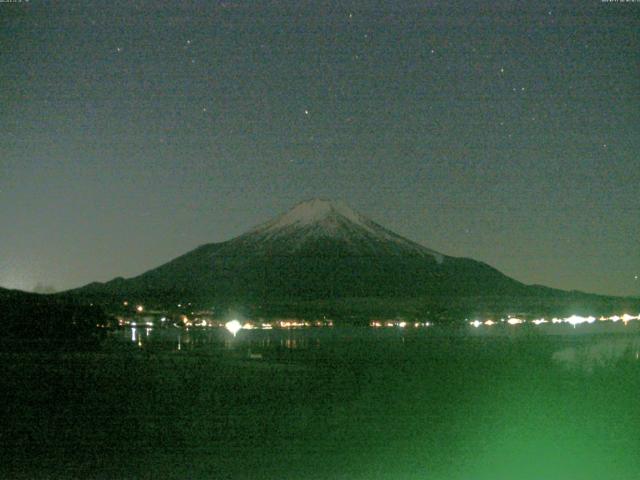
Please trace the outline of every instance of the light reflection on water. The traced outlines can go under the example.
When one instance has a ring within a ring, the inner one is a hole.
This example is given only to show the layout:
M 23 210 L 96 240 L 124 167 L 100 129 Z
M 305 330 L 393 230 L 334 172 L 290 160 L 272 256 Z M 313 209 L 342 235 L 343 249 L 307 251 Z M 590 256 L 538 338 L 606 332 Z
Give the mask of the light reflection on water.
M 578 345 L 565 347 L 554 352 L 552 356 L 553 361 L 570 369 L 581 370 L 587 372 L 591 372 L 600 367 L 608 367 L 623 359 L 631 359 L 640 360 L 640 336 L 624 336 L 620 338 L 613 338 L 595 339 L 589 343 L 582 342 Z
M 151 349 L 165 351 L 231 351 L 247 349 L 257 352 L 277 349 L 290 350 L 303 350 L 315 348 L 333 336 L 317 330 L 244 330 L 235 337 L 223 329 L 162 329 L 131 327 L 122 330 L 117 336 L 137 345 L 143 349 Z
M 425 330 L 379 329 L 356 327 L 346 327 L 330 329 L 262 330 L 243 330 L 235 337 L 223 328 L 205 329 L 142 328 L 138 327 L 126 328 L 115 335 L 136 345 L 142 350 L 157 351 L 192 352 L 200 354 L 219 355 L 231 354 L 241 358 L 261 359 L 280 358 L 284 355 L 318 351 L 322 348 L 329 349 L 338 345 L 349 347 L 349 342 L 391 346 L 403 349 L 411 347 L 417 352 L 431 349 L 437 343 L 463 337 L 485 342 L 489 349 L 494 340 L 514 338 L 542 339 L 546 338 L 553 339 L 554 349 L 549 353 L 551 360 L 559 366 L 591 372 L 595 367 L 611 365 L 622 359 L 634 359 L 640 361 L 640 329 L 619 325 L 585 325 L 578 329 L 572 327 L 551 329 L 547 332 L 539 327 L 528 332 L 522 329 L 514 333 L 513 329 L 495 329 L 480 331 L 476 329 Z

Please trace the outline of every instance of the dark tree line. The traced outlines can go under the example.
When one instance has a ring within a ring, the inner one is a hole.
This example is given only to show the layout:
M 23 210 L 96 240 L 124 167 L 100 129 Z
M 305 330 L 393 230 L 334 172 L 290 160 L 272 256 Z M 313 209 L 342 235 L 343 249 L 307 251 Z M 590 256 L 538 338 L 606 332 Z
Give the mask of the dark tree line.
M 106 328 L 111 324 L 111 320 L 100 307 L 45 295 L 32 294 L 18 291 L 0 290 L 0 339 L 5 346 L 13 344 L 17 341 L 54 345 L 84 345 L 97 344 L 104 334 Z

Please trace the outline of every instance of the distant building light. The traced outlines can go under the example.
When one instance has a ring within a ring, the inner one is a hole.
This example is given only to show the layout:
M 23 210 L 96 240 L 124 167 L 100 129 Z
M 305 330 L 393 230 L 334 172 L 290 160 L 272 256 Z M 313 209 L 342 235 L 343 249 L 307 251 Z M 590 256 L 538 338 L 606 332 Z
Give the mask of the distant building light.
M 234 319 L 230 321 L 225 324 L 225 328 L 231 333 L 232 333 L 235 337 L 237 333 L 242 327 L 242 326 L 239 321 Z
M 576 325 L 584 323 L 591 323 L 595 322 L 596 318 L 591 316 L 589 317 L 584 317 L 576 315 L 573 315 L 565 319 L 565 322 L 569 323 L 575 327 Z
M 138 305 L 136 308 L 137 313 L 138 312 L 142 312 L 144 311 L 144 307 L 142 305 Z

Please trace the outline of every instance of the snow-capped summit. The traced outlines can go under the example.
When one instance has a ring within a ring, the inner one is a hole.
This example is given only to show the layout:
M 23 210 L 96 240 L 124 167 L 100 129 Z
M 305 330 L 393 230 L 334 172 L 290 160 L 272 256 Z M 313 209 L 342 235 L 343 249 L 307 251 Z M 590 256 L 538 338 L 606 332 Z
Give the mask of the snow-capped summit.
M 290 210 L 240 236 L 218 243 L 205 244 L 156 268 L 130 279 L 115 279 L 105 284 L 92 284 L 78 291 L 88 295 L 107 295 L 120 298 L 151 296 L 180 303 L 186 298 L 199 299 L 208 302 L 254 301 L 258 302 L 316 300 L 357 297 L 406 298 L 433 295 L 446 297 L 481 292 L 492 294 L 497 291 L 513 294 L 520 292 L 525 287 L 482 262 L 443 255 L 397 234 L 352 209 L 342 201 L 314 199 L 296 205 Z
M 402 237 L 390 231 L 349 207 L 345 202 L 322 199 L 313 199 L 295 205 L 291 210 L 255 228 L 239 238 L 243 242 L 254 242 L 266 246 L 278 242 L 278 250 L 282 253 L 284 247 L 292 253 L 300 251 L 306 245 L 322 239 L 339 242 L 350 250 L 368 254 L 414 254 L 431 256 L 439 263 L 443 261 L 443 255 Z
M 330 225 L 338 219 L 342 219 L 366 229 L 370 228 L 367 219 L 353 210 L 343 201 L 334 201 L 323 199 L 313 199 L 295 205 L 292 209 L 270 221 L 263 224 L 255 228 L 252 232 L 257 233 L 265 233 L 274 232 L 284 229 L 306 227 L 316 224 L 324 223 Z

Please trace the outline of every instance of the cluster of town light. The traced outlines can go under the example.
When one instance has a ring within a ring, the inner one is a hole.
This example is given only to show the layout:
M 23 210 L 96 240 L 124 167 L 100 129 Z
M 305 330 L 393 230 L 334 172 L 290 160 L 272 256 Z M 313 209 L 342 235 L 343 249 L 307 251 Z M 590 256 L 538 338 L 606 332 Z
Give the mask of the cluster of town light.
M 416 328 L 427 327 L 431 326 L 431 322 L 409 322 L 401 320 L 389 320 L 385 321 L 381 320 L 374 320 L 369 323 L 370 327 L 379 328 L 385 327 L 389 328 L 394 327 L 402 328 L 411 327 Z
M 564 318 L 559 318 L 555 317 L 550 320 L 543 318 L 539 318 L 531 320 L 527 320 L 515 317 L 502 318 L 499 322 L 494 321 L 490 319 L 483 321 L 477 320 L 469 321 L 470 325 L 476 328 L 483 326 L 492 326 L 498 323 L 507 323 L 510 325 L 519 325 L 525 323 L 531 323 L 535 325 L 548 324 L 546 323 L 558 324 L 567 323 L 574 326 L 586 323 L 591 324 L 596 322 L 596 320 L 603 322 L 609 321 L 614 322 L 622 321 L 626 325 L 629 321 L 636 320 L 640 320 L 640 314 L 634 316 L 626 313 L 621 316 L 615 315 L 607 317 L 603 316 L 597 319 L 593 316 L 583 317 L 585 316 L 574 315 Z
M 311 321 L 295 319 L 285 319 L 269 322 L 257 322 L 248 321 L 243 324 L 234 319 L 225 323 L 201 318 L 190 319 L 185 315 L 181 315 L 179 324 L 173 323 L 177 327 L 224 327 L 235 336 L 241 329 L 250 330 L 258 329 L 269 330 L 275 328 L 282 328 L 333 327 L 333 320 L 323 320 Z M 510 325 L 518 325 L 526 323 L 531 323 L 537 326 L 548 323 L 557 324 L 567 323 L 574 326 L 586 323 L 591 324 L 597 321 L 623 322 L 625 325 L 632 320 L 640 320 L 640 313 L 636 316 L 626 313 L 620 316 L 615 315 L 607 317 L 602 316 L 597 319 L 593 316 L 585 316 L 574 315 L 564 318 L 555 317 L 550 320 L 539 318 L 528 320 L 512 316 L 495 321 L 491 319 L 467 321 L 470 325 L 476 328 L 483 326 L 492 326 L 502 323 L 506 323 Z M 390 327 L 402 328 L 411 327 L 415 328 L 430 327 L 431 322 L 409 322 L 402 320 L 372 320 L 368 325 L 375 328 Z M 154 323 L 148 319 L 144 322 L 128 321 L 122 318 L 118 321 L 121 326 L 128 325 L 134 327 L 138 326 L 153 327 Z M 144 306 L 137 305 L 135 309 L 138 314 L 144 313 Z M 162 317 L 159 322 L 164 323 L 168 321 L 167 317 Z M 129 305 L 126 300 L 123 305 Z
M 267 322 L 260 322 L 248 321 L 241 323 L 235 319 L 228 322 L 199 318 L 195 318 L 191 319 L 185 315 L 181 315 L 178 321 L 172 323 L 176 327 L 224 327 L 228 329 L 229 322 L 237 322 L 240 326 L 238 330 L 242 329 L 247 330 L 270 330 L 276 328 L 288 329 L 297 328 L 320 327 L 333 327 L 333 320 L 306 321 L 300 320 L 282 320 Z M 119 322 L 119 326 L 132 326 L 130 327 L 144 326 L 153 327 L 158 323 L 150 320 L 140 321 L 132 320 L 120 317 Z M 169 321 L 168 317 L 163 317 L 159 320 L 162 325 Z

